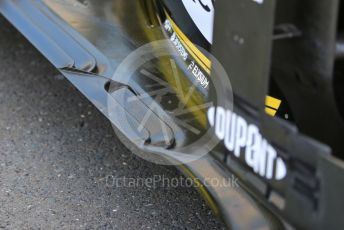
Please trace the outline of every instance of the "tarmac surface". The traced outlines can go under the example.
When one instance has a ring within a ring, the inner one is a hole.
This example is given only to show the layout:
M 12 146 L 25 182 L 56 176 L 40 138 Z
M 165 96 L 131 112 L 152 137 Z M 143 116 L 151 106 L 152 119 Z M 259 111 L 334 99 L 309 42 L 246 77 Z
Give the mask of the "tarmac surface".
M 195 189 L 179 186 L 148 186 L 141 183 L 137 186 L 126 186 L 123 181 L 130 178 L 138 179 L 152 178 L 158 176 L 170 179 L 183 177 L 175 167 L 160 166 L 145 161 L 128 151 L 116 137 L 109 122 L 21 35 L 0 15 L 0 167 L 0 229 L 163 229 L 224 229 L 223 224 L 212 213 Z

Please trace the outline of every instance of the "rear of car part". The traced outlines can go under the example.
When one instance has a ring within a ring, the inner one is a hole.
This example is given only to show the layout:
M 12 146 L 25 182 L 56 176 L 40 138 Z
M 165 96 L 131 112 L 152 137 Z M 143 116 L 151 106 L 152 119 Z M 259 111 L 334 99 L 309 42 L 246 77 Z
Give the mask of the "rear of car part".
M 89 1 L 65 0 L 1 0 L 0 12 L 13 24 L 105 115 L 132 145 L 145 153 L 165 154 L 173 158 L 173 153 L 194 139 L 194 134 L 177 123 L 174 117 L 167 120 L 158 116 L 148 125 L 143 128 L 139 136 L 133 137 L 119 116 L 109 116 L 108 98 L 118 113 L 127 114 L 133 127 L 145 118 L 140 115 L 150 111 L 149 103 L 155 102 L 160 110 L 169 111 L 169 104 L 163 99 L 156 103 L 156 98 L 140 99 L 140 95 L 147 90 L 147 73 L 153 72 L 169 83 L 172 76 L 163 68 L 164 60 L 159 60 L 147 66 L 128 82 L 114 82 L 112 75 L 121 62 L 135 49 L 146 43 L 166 38 L 175 41 L 188 53 L 196 52 L 193 45 L 197 45 L 211 52 L 225 68 L 229 76 L 234 94 L 234 111 L 227 111 L 226 105 L 219 103 L 208 111 L 204 109 L 199 114 L 189 113 L 189 117 L 200 129 L 220 124 L 217 118 L 221 112 L 226 112 L 252 128 L 256 128 L 260 138 L 265 145 L 265 163 L 270 162 L 270 171 L 265 167 L 262 171 L 253 164 L 260 156 L 248 155 L 244 147 L 237 152 L 230 150 L 224 140 L 210 154 L 199 160 L 180 167 L 187 176 L 203 179 L 209 177 L 225 179 L 235 174 L 239 179 L 241 187 L 236 189 L 206 186 L 200 187 L 200 191 L 213 209 L 222 216 L 228 227 L 236 229 L 271 228 L 340 229 L 344 221 L 341 217 L 344 206 L 342 195 L 344 191 L 343 136 L 343 84 L 342 77 L 343 47 L 341 37 L 343 18 L 339 0 L 298 1 L 266 0 L 237 0 L 215 1 L 189 0 L 208 11 L 215 11 L 214 32 L 211 36 L 198 27 L 185 9 L 184 1 L 160 0 L 143 0 L 137 1 L 119 0 Z M 211 87 L 205 91 L 206 79 L 213 77 L 209 64 L 201 54 L 197 56 L 190 55 L 203 70 L 205 77 L 202 82 L 194 82 L 183 68 L 184 59 L 174 60 L 185 80 L 184 90 L 191 85 L 197 85 L 194 98 L 203 102 L 216 96 Z M 163 132 L 157 128 L 162 122 L 168 131 L 168 138 L 161 138 Z M 122 100 L 127 97 L 138 97 L 134 105 Z M 181 98 L 174 97 L 178 103 Z

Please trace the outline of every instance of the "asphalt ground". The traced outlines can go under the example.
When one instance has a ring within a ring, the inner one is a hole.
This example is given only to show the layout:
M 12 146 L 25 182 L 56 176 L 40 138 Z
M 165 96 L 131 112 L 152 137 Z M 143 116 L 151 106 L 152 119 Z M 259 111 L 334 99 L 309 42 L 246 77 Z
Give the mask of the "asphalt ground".
M 182 177 L 181 173 L 173 167 L 161 166 L 146 162 L 128 151 L 116 137 L 109 122 L 37 51 L 33 46 L 4 19 L 0 15 L 0 228 L 11 229 L 223 229 L 223 225 L 212 213 L 195 189 L 184 186 L 148 186 L 141 183 L 137 186 L 127 186 L 123 181 L 118 184 L 118 179 L 163 177 L 169 179 Z

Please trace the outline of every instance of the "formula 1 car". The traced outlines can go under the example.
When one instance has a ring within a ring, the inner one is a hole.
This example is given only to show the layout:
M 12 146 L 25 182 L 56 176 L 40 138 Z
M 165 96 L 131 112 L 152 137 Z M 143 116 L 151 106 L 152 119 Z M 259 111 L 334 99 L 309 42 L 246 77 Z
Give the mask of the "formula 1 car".
M 343 225 L 344 198 L 344 83 L 343 79 L 344 47 L 342 36 L 344 29 L 344 7 L 339 0 L 178 0 L 0 0 L 0 12 L 77 88 L 109 119 L 119 137 L 133 152 L 150 161 L 163 164 L 175 164 L 186 176 L 197 180 L 200 184 L 198 189 L 214 212 L 220 216 L 230 229 L 341 229 Z M 208 177 L 219 180 L 232 180 L 238 178 L 239 188 L 231 188 L 204 183 Z

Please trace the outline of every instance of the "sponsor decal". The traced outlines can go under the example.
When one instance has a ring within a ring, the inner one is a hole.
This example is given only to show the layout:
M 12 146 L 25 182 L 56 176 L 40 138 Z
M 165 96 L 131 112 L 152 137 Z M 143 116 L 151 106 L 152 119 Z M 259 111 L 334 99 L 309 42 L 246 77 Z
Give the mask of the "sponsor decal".
M 192 19 L 195 24 L 202 34 L 211 45 L 213 42 L 214 16 L 215 16 L 215 7 L 214 9 L 215 0 L 182 0 L 182 2 L 189 15 Z M 250 0 L 260 5 L 264 3 L 265 0 Z
M 166 19 L 163 26 L 170 40 L 183 60 L 187 67 L 187 68 L 190 72 L 198 84 L 204 89 L 208 89 L 210 83 L 204 71 L 197 63 L 192 57 L 193 56 L 189 54 L 188 50 L 184 44 L 186 42 L 182 40 L 174 29 L 172 22 L 168 19 Z
M 188 54 L 185 49 L 184 47 L 177 36 L 175 32 L 173 32 L 172 36 L 170 38 L 171 41 L 174 45 L 177 50 L 184 61 L 188 60 Z
M 257 174 L 269 180 L 281 180 L 285 178 L 287 174 L 287 168 L 285 163 L 282 158 L 278 156 L 276 150 L 261 134 L 258 127 L 253 124 L 249 124 L 244 118 L 230 110 L 227 110 L 221 107 L 213 107 L 208 110 L 208 117 L 210 125 L 215 128 L 215 133 L 218 138 L 223 141 L 227 149 L 237 158 L 244 159 L 245 163 Z
M 263 4 L 264 2 L 264 0 L 253 0 L 253 2 L 255 2 L 259 4 Z
M 213 37 L 214 15 L 215 15 L 214 4 L 215 0 L 182 0 L 183 3 L 185 8 L 195 24 L 200 31 L 209 43 L 213 43 Z
M 166 19 L 163 25 L 164 28 L 171 41 L 186 64 L 194 77 L 204 89 L 208 89 L 209 82 L 208 78 L 210 73 L 210 69 L 208 69 L 211 64 L 210 60 L 206 56 L 202 55 L 202 52 L 195 47 L 192 47 L 193 44 L 187 38 L 180 30 L 166 12 L 165 12 L 168 19 Z M 266 105 L 265 112 L 271 116 L 276 116 L 277 113 L 282 103 L 282 101 L 278 99 L 271 96 L 266 96 Z
M 188 68 L 192 73 L 193 75 L 202 86 L 203 88 L 207 89 L 209 85 L 209 81 L 204 74 L 198 65 L 193 61 L 191 61 L 191 63 Z

